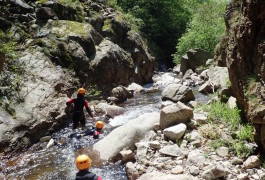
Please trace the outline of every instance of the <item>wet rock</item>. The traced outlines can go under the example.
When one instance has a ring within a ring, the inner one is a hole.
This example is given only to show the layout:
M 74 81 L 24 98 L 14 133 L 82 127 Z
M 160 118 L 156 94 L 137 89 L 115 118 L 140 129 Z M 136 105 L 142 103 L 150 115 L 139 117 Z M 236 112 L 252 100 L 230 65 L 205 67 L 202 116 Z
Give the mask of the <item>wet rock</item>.
M 141 85 L 134 83 L 131 84 L 126 88 L 130 91 L 134 91 L 132 92 L 138 93 L 142 91 L 144 91 L 144 89 Z
M 165 129 L 166 128 L 180 123 L 184 123 L 191 119 L 193 116 L 193 110 L 189 107 L 180 102 L 176 103 L 178 104 L 174 104 L 166 107 L 161 110 L 160 117 L 160 123 L 161 129 Z
M 195 176 L 199 175 L 200 171 L 198 167 L 194 166 L 189 166 L 189 171 L 191 175 Z
M 104 103 L 100 103 L 97 105 L 97 109 L 98 109 L 106 113 L 106 115 L 107 115 L 113 118 L 114 117 L 124 113 L 126 111 L 123 108 L 115 105 L 111 105 Z
M 115 97 L 117 100 L 118 101 L 114 103 L 119 103 L 123 102 L 127 99 L 133 97 L 133 90 L 130 90 L 122 86 L 118 86 L 118 87 L 112 89 L 111 93 L 113 97 Z
M 261 163 L 260 159 L 256 156 L 252 155 L 254 156 L 250 156 L 243 164 L 243 166 L 245 169 L 258 168 L 260 167 Z
M 174 175 L 182 174 L 184 170 L 182 166 L 179 165 L 175 167 L 171 170 L 171 174 L 176 174 Z
M 232 158 L 232 163 L 231 161 L 232 165 L 239 165 L 243 164 L 243 160 L 239 158 L 235 157 Z
M 134 153 L 130 150 L 123 150 L 125 151 L 120 151 L 119 154 L 120 158 L 122 161 L 123 162 L 135 161 L 135 157 Z
M 134 119 L 127 123 L 122 126 L 119 127 L 114 130 L 103 139 L 98 142 L 93 146 L 93 150 L 98 151 L 100 154 L 100 158 L 104 160 L 109 160 L 107 159 L 113 158 L 123 149 L 129 149 L 133 150 L 135 146 L 135 143 L 141 141 L 139 140 L 143 139 L 147 131 L 151 130 L 153 128 L 153 124 L 158 122 L 159 120 L 159 114 L 157 113 L 147 113 Z M 148 148 L 148 143 L 147 146 Z
M 178 84 L 171 84 L 167 86 L 162 93 L 162 100 L 164 101 L 169 100 L 175 102 L 181 101 L 182 102 L 188 102 L 195 99 L 195 98 L 192 92 L 191 88 Z
M 127 164 L 126 162 L 126 172 L 128 180 L 134 180 L 138 178 L 140 177 L 138 176 L 140 176 L 138 171 L 135 166 L 132 162 L 128 162 Z
M 164 129 L 163 131 L 164 135 L 174 142 L 176 142 L 176 140 L 179 140 L 184 134 L 187 128 L 188 127 L 184 124 L 182 123 L 177 125 Z
M 160 153 L 168 156 L 178 157 L 179 156 L 185 156 L 184 152 L 178 147 L 179 146 L 175 144 L 173 145 L 168 145 L 159 150 Z
M 216 179 L 218 178 L 225 177 L 226 175 L 226 171 L 222 166 L 218 165 L 216 165 L 216 166 L 210 169 L 206 170 L 202 173 L 202 178 L 208 180 Z
M 216 150 L 217 155 L 221 156 L 222 157 L 228 157 L 229 155 L 229 148 L 225 147 L 221 147 Z
M 50 141 L 51 137 L 52 136 L 44 136 L 46 137 L 42 137 L 40 140 L 40 142 L 46 142 Z

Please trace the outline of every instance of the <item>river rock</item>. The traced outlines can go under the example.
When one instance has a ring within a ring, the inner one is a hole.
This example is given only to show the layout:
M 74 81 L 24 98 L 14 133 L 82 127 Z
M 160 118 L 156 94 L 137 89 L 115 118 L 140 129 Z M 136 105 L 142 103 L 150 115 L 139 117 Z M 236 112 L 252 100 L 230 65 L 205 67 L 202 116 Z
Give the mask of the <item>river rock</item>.
M 184 170 L 182 166 L 179 165 L 175 167 L 171 170 L 171 174 L 176 174 L 174 175 L 182 174 Z
M 123 163 L 124 162 L 135 161 L 135 157 L 134 153 L 130 150 L 123 150 L 125 151 L 120 151 L 119 154 L 120 158 L 118 159 L 121 159 Z
M 249 178 L 248 174 L 246 173 L 242 174 L 239 174 L 237 177 L 238 180 L 248 180 Z
M 149 143 L 147 142 L 138 142 L 140 143 L 136 143 L 135 145 L 137 148 L 137 150 L 136 155 L 138 159 L 142 159 L 146 157 L 148 148 L 149 148 Z
M 111 94 L 111 95 L 117 99 L 117 102 L 114 103 L 119 103 L 123 102 L 127 99 L 133 97 L 133 90 L 130 90 L 120 85 L 120 86 L 117 87 L 112 89 Z
M 174 73 L 167 72 L 165 73 L 159 74 L 155 74 L 152 79 L 154 83 L 154 85 L 159 85 L 166 86 L 172 83 L 175 83 L 176 84 L 180 82 L 180 80 L 175 77 Z
M 222 166 L 218 165 L 214 166 L 213 168 L 206 170 L 202 173 L 202 178 L 206 180 L 210 180 L 219 178 L 224 177 L 225 177 L 227 172 L 226 171 Z
M 45 136 L 41 138 L 40 141 L 41 142 L 48 142 L 51 138 L 51 136 Z
M 161 105 L 161 109 L 162 109 L 167 106 L 174 104 L 175 103 L 169 100 L 165 100 L 167 101 L 162 101 Z
M 180 156 L 184 156 L 184 152 L 180 149 L 178 145 L 174 144 L 175 145 L 168 145 L 159 150 L 160 153 L 168 156 L 178 157 Z
M 260 167 L 261 163 L 260 159 L 256 156 L 254 155 L 253 155 L 249 157 L 248 158 L 243 164 L 243 166 L 245 169 L 258 168 Z
M 159 141 L 153 141 L 149 142 L 150 149 L 151 148 L 156 149 L 160 149 L 161 147 L 161 143 L 160 145 Z
M 200 124 L 206 124 L 207 122 L 207 117 L 203 114 L 194 113 L 193 119 Z
M 214 88 L 213 83 L 212 85 L 210 81 L 208 81 L 206 82 L 202 85 L 199 87 L 199 92 L 204 93 L 210 94 L 211 93 L 215 92 L 215 86 Z
M 185 132 L 187 128 L 188 127 L 184 124 L 182 123 L 177 125 L 164 129 L 163 131 L 164 135 L 174 142 L 175 142 L 181 138 Z
M 223 67 L 213 66 L 211 67 L 210 67 L 207 73 L 212 84 L 215 89 L 222 87 L 226 87 L 227 85 L 227 81 L 229 80 L 228 71 L 227 67 Z
M 153 128 L 153 124 L 158 122 L 159 120 L 159 114 L 155 112 L 156 113 L 147 113 L 132 120 L 126 124 L 117 128 L 114 130 L 103 139 L 98 142 L 93 146 L 93 150 L 99 152 L 101 160 L 109 160 L 109 159 L 114 157 L 123 149 L 129 149 L 133 150 L 134 148 L 134 144 L 144 138 L 146 132 L 152 129 Z
M 178 74 L 180 73 L 180 64 L 179 64 L 173 68 L 173 73 Z
M 124 113 L 126 111 L 123 108 L 115 105 L 111 105 L 104 103 L 100 103 L 97 105 L 97 109 L 98 109 L 106 113 L 106 115 L 107 115 L 113 118 L 114 117 Z
M 149 173 L 148 173 L 141 175 L 139 179 L 137 180 L 163 180 L 161 179 L 170 180 L 194 180 L 195 178 L 189 175 L 184 174 L 182 175 L 178 175 L 166 174 L 159 172 L 155 172 L 157 171 Z
M 144 89 L 141 85 L 134 83 L 131 84 L 126 88 L 130 91 L 134 91 L 132 92 L 138 93 L 142 91 L 144 91 Z
M 159 123 L 155 123 L 153 127 L 154 131 L 157 131 L 161 129 L 160 126 L 160 124 Z
M 138 171 L 135 166 L 132 162 L 128 162 L 127 164 L 126 162 L 126 172 L 128 180 L 136 180 L 140 176 Z
M 192 91 L 189 87 L 178 84 L 171 84 L 167 86 L 162 93 L 162 100 L 164 101 L 169 100 L 175 102 L 181 101 L 182 102 L 188 102 L 195 99 L 195 98 Z
M 191 119 L 193 116 L 193 110 L 189 107 L 180 102 L 177 102 L 177 104 L 170 105 L 162 109 L 160 115 L 160 123 L 161 129 L 165 129 L 166 128 L 180 123 L 184 123 Z

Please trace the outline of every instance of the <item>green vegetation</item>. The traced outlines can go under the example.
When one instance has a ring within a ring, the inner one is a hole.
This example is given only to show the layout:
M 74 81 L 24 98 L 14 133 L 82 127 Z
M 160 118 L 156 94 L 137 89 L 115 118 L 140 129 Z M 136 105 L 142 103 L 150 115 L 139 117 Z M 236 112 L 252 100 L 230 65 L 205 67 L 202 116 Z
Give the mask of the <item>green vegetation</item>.
M 240 116 L 240 111 L 238 108 L 230 109 L 228 105 L 220 102 L 216 102 L 209 105 L 203 106 L 203 110 L 209 112 L 209 120 L 212 125 L 206 125 L 200 128 L 200 132 L 203 136 L 207 138 L 212 139 L 210 145 L 216 149 L 222 146 L 229 147 L 231 152 L 235 153 L 238 156 L 245 157 L 249 155 L 252 151 L 251 147 L 246 146 L 247 142 L 253 142 L 253 127 L 249 124 L 244 124 Z M 232 140 L 225 139 L 220 135 L 222 130 L 222 125 L 229 129 L 229 131 L 232 135 L 233 139 Z
M 213 54 L 216 46 L 225 32 L 225 24 L 223 16 L 225 10 L 226 4 L 229 2 L 226 0 L 222 0 L 218 1 L 214 0 L 207 0 L 202 3 L 196 3 L 190 2 L 195 6 L 189 6 L 195 8 L 193 9 L 189 8 L 192 13 L 192 19 L 187 29 L 185 34 L 179 39 L 177 46 L 177 52 L 173 55 L 175 64 L 180 64 L 180 58 L 190 49 L 198 48 L 203 49 Z

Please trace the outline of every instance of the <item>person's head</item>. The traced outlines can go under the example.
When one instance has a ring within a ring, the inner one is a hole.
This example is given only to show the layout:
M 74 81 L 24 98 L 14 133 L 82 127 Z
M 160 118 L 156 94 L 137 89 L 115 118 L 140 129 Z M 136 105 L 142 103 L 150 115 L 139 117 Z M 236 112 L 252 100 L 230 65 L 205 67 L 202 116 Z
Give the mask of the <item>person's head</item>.
M 91 161 L 89 157 L 87 155 L 83 154 L 81 155 L 79 155 L 76 159 L 76 166 L 78 170 L 84 170 L 89 169 L 91 165 Z
M 84 96 L 86 92 L 87 91 L 83 88 L 79 88 L 77 92 L 77 97 L 84 97 Z
M 102 121 L 97 121 L 95 125 L 98 130 L 101 130 L 103 128 L 104 124 Z

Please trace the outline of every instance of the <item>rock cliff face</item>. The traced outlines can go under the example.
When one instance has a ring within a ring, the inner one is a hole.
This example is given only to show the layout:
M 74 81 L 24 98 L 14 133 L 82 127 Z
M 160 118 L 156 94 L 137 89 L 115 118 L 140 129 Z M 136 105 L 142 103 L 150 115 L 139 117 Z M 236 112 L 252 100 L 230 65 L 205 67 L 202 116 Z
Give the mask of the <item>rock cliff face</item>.
M 232 84 L 232 88 L 240 106 L 244 111 L 249 121 L 252 122 L 255 128 L 255 141 L 261 146 L 265 147 L 265 91 L 264 87 L 265 75 L 265 22 L 265 2 L 260 0 L 245 0 L 241 1 L 233 1 L 226 14 L 226 19 L 228 38 L 224 38 L 227 42 L 225 50 L 226 56 L 226 63 L 228 68 L 230 80 Z M 235 15 L 229 16 L 231 12 Z
M 52 132 L 60 128 L 67 123 L 64 111 L 66 101 L 78 85 L 83 84 L 87 85 L 93 84 L 97 85 L 126 84 L 130 82 L 136 82 L 142 84 L 148 82 L 152 78 L 154 67 L 154 60 L 150 55 L 146 46 L 139 34 L 133 30 L 122 14 L 114 9 L 105 5 L 99 1 L 63 1 L 57 0 L 49 1 L 45 0 L 41 1 L 30 1 L 12 0 L 12 1 L 0 1 L 0 29 L 4 32 L 10 34 L 18 44 L 16 51 L 15 66 L 21 70 L 17 72 L 13 72 L 4 65 L 1 76 L 0 103 L 2 106 L 0 117 L 0 151 L 9 151 L 26 147 L 39 140 L 39 138 Z M 0 68 L 2 69 L 3 58 L 1 59 Z M 7 115 L 5 111 L 6 109 L 12 116 Z M 5 55 L 9 58 L 9 54 Z

